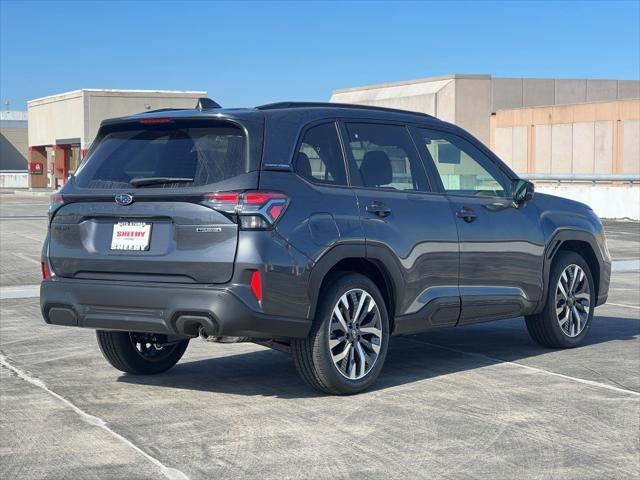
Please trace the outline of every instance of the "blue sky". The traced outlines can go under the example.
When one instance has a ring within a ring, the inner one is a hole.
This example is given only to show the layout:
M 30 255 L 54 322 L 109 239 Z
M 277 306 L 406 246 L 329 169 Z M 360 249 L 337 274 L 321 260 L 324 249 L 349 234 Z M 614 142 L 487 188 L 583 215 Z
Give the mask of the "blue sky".
M 11 109 L 24 109 L 28 99 L 80 88 L 111 88 L 205 90 L 223 106 L 249 106 L 279 100 L 328 100 L 332 89 L 454 73 L 489 73 L 495 76 L 640 79 L 640 1 L 576 2 L 237 2 L 119 1 L 103 2 L 23 1 L 0 0 L 0 96 L 3 110 L 8 99 Z

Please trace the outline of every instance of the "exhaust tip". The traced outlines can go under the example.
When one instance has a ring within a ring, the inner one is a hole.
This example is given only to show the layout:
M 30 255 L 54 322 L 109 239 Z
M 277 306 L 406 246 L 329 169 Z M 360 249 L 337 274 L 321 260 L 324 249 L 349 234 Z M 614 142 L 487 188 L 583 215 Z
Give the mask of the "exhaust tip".
M 207 332 L 205 328 L 206 327 L 200 326 L 198 330 L 198 335 L 201 339 L 206 341 L 208 340 L 210 336 Z

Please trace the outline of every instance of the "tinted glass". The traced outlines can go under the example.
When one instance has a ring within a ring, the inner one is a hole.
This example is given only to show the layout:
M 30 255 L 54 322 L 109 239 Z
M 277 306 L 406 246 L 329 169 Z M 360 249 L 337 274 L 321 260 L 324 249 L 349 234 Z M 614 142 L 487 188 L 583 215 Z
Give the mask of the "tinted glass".
M 131 180 L 152 177 L 170 177 L 192 179 L 187 182 L 148 185 L 147 188 L 187 187 L 205 185 L 221 181 L 246 172 L 245 138 L 241 129 L 231 126 L 207 126 L 203 124 L 177 122 L 172 124 L 123 126 L 104 135 L 83 165 L 79 169 L 75 178 L 79 187 L 96 188 L 118 188 L 130 186 Z
M 317 182 L 341 185 L 347 185 L 345 165 L 342 152 L 334 123 L 326 123 L 308 129 L 305 133 L 298 152 L 296 162 L 296 169 L 299 174 L 308 179 Z
M 424 129 L 417 129 L 426 148 L 426 156 L 435 166 L 446 191 L 453 194 L 498 196 L 503 197 L 511 197 L 510 179 L 487 156 L 469 142 L 455 135 L 439 131 Z
M 348 146 L 358 169 L 353 176 L 359 175 L 363 186 L 399 190 L 427 191 L 427 180 L 410 137 L 405 127 L 396 125 L 357 123 L 347 123 L 348 138 Z

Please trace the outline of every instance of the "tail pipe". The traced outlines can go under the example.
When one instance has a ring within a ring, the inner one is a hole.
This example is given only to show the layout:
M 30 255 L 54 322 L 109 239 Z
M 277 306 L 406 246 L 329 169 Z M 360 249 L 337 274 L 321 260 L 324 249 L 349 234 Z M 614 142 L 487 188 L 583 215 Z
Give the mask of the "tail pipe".
M 209 335 L 204 327 L 201 326 L 198 331 L 199 338 L 207 342 L 222 343 L 235 343 L 248 342 L 251 340 L 247 337 L 241 337 L 221 336 L 217 336 Z

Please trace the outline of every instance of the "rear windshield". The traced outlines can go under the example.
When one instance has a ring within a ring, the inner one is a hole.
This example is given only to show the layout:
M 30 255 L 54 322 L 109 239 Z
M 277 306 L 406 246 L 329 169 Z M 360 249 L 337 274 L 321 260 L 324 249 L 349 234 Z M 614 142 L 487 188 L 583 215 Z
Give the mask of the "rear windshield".
M 97 145 L 75 175 L 76 184 L 83 188 L 102 188 L 106 189 L 136 186 L 140 188 L 156 188 L 195 187 L 222 181 L 249 171 L 244 133 L 241 129 L 232 124 L 219 122 L 215 124 L 191 121 L 146 125 L 135 124 L 112 127 L 98 141 Z

